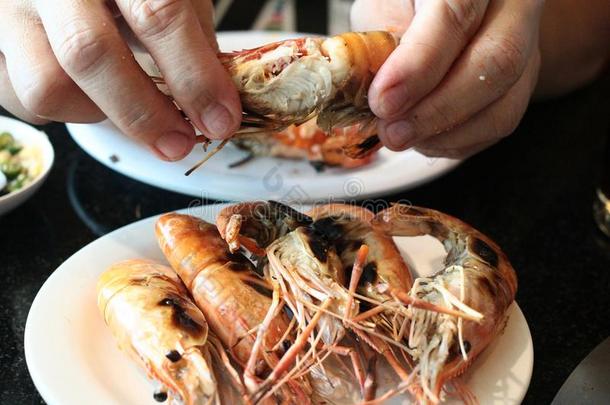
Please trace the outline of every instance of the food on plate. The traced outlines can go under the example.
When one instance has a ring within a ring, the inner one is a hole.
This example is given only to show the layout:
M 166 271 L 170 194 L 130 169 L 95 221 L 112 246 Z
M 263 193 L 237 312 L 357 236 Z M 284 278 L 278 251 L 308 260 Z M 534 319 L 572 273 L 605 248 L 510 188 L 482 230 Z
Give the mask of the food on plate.
M 128 260 L 112 266 L 100 276 L 97 287 L 99 310 L 118 343 L 119 347 L 130 355 L 146 372 L 149 377 L 160 383 L 161 388 L 154 393 L 154 399 L 161 401 L 169 399 L 170 403 L 194 405 L 198 404 L 219 403 L 216 379 L 212 370 L 208 329 L 208 325 L 202 313 L 191 300 L 181 281 L 174 271 L 166 266 L 145 260 Z
M 306 214 L 278 202 L 257 200 L 228 206 L 219 212 L 215 226 L 193 216 L 172 213 L 161 216 L 156 225 L 156 235 L 161 249 L 178 276 L 167 267 L 140 261 L 122 263 L 115 266 L 122 282 L 112 283 L 112 269 L 101 278 L 100 285 L 106 284 L 117 314 L 131 314 L 131 324 L 108 322 L 113 330 L 138 330 L 139 317 L 150 316 L 133 309 L 146 302 L 160 302 L 157 290 L 144 288 L 133 279 L 140 280 L 132 268 L 162 269 L 168 280 L 181 287 L 180 294 L 192 297 L 203 325 L 207 319 L 212 336 L 218 336 L 215 344 L 203 341 L 200 345 L 224 360 L 224 369 L 229 370 L 232 385 L 243 403 L 379 403 L 392 397 L 409 398 L 419 403 L 439 403 L 452 396 L 468 403 L 476 403 L 476 399 L 460 377 L 505 326 L 509 307 L 514 299 L 517 287 L 516 275 L 505 255 L 493 241 L 463 222 L 434 210 L 397 204 L 376 214 L 364 208 L 339 204 L 318 205 Z M 443 268 L 431 276 L 413 278 L 394 241 L 393 236 L 415 236 L 429 235 L 441 241 L 447 253 Z M 151 352 L 163 357 L 165 350 L 150 348 Z M 171 328 L 171 324 L 158 324 L 159 328 Z M 379 383 L 388 378 L 392 383 Z
M 368 105 L 367 92 L 374 76 L 398 43 L 389 32 L 375 31 L 371 32 L 348 32 L 330 38 L 312 37 L 284 40 L 252 49 L 219 54 L 219 59 L 231 75 L 240 95 L 244 111 L 241 128 L 238 133 L 259 133 L 270 134 L 281 131 L 293 124 L 298 125 L 315 118 L 317 126 L 326 133 L 332 135 L 335 129 L 356 126 L 358 130 L 350 131 L 342 146 L 347 157 L 354 158 L 365 158 L 381 146 L 376 130 L 376 120 Z M 198 167 L 224 146 L 228 140 L 224 140 L 187 174 Z M 154 77 L 159 84 L 163 84 L 163 78 Z M 202 142 L 209 142 L 204 136 Z
M 506 313 L 515 296 L 517 286 L 516 275 L 506 256 L 494 242 L 473 228 L 454 218 L 434 210 L 397 204 L 375 215 L 368 210 L 339 204 L 317 206 L 306 216 L 274 202 L 239 203 L 221 210 L 217 222 L 220 233 L 234 250 L 243 245 L 256 254 L 264 253 L 268 262 L 266 274 L 272 283 L 280 284 L 287 304 L 301 296 L 307 297 L 306 302 L 325 299 L 333 292 L 335 305 L 341 302 L 341 294 L 334 292 L 332 287 L 349 285 L 349 294 L 364 303 L 356 317 L 349 314 L 351 301 L 344 303 L 343 310 L 334 311 L 333 316 L 340 319 L 376 350 L 385 354 L 388 341 L 380 336 L 392 338 L 394 348 L 397 343 L 406 343 L 406 348 L 399 346 L 416 364 L 410 373 L 408 389 L 421 400 L 439 401 L 444 388 L 449 388 L 449 382 L 463 373 L 506 324 Z M 421 277 L 413 280 L 390 236 L 414 236 L 430 235 L 440 240 L 447 251 L 445 268 L 431 277 Z M 335 261 L 337 254 L 341 257 L 341 267 L 346 274 L 337 275 L 337 264 L 327 264 Z M 452 381 L 464 399 L 469 395 L 466 388 Z M 399 375 L 405 376 L 400 368 L 393 367 Z M 386 357 L 391 366 L 394 359 Z M 406 305 L 396 306 L 398 300 Z
M 272 296 L 268 285 L 254 270 L 253 264 L 241 253 L 231 253 L 226 243 L 221 239 L 215 226 L 192 216 L 170 213 L 162 216 L 158 221 L 156 227 L 157 240 L 165 256 L 184 282 L 199 307 L 206 317 L 211 327 L 232 357 L 244 370 L 244 384 L 251 390 L 276 367 L 286 368 L 286 352 L 296 343 L 291 340 L 288 315 L 282 309 L 278 296 Z M 306 402 L 310 388 L 306 378 L 302 376 L 283 385 L 275 394 L 277 401 L 299 398 Z
M 420 277 L 415 280 L 409 294 L 396 293 L 397 298 L 408 304 L 418 301 L 428 303 L 430 307 L 414 305 L 410 318 L 409 345 L 412 357 L 415 362 L 421 393 L 420 397 L 436 402 L 440 401 L 442 391 L 467 369 L 477 357 L 506 326 L 508 310 L 516 295 L 517 279 L 515 272 L 507 257 L 497 244 L 482 233 L 456 218 L 432 209 L 397 204 L 377 214 L 372 223 L 393 236 L 411 236 L 430 235 L 442 243 L 447 253 L 443 269 L 429 277 Z M 469 394 L 465 387 L 454 383 L 454 389 L 467 399 Z M 447 308 L 461 311 L 464 315 L 458 317 L 438 308 Z
M 42 161 L 39 150 L 34 147 L 21 145 L 9 132 L 2 132 L 0 135 L 0 196 L 19 190 L 34 180 L 42 171 Z
M 359 130 L 359 125 L 332 129 L 329 135 L 316 125 L 315 118 L 300 125 L 291 125 L 280 132 L 268 133 L 246 133 L 235 136 L 231 140 L 237 147 L 250 153 L 249 157 L 266 156 L 293 159 L 307 160 L 317 171 L 321 171 L 327 166 L 349 168 L 356 168 L 370 163 L 373 159 L 373 153 L 361 158 L 351 158 L 345 153 L 344 146 L 350 142 L 350 137 L 354 136 L 354 132 Z M 250 159 L 249 158 L 230 165 L 234 167 Z

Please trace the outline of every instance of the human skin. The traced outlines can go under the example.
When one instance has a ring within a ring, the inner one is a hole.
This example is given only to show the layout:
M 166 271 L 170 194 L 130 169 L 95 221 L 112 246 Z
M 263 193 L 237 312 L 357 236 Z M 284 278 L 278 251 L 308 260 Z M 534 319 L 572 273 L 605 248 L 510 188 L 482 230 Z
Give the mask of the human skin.
M 128 38 L 134 38 L 144 46 L 159 67 L 173 97 L 195 127 L 211 139 L 226 138 L 238 129 L 241 119 L 241 108 L 238 94 L 228 74 L 217 59 L 218 48 L 213 27 L 213 7 L 210 0 L 0 0 L 0 105 L 24 120 L 39 124 L 50 120 L 68 122 L 97 122 L 107 117 L 127 135 L 147 145 L 159 157 L 166 160 L 178 160 L 190 152 L 195 142 L 195 131 L 168 98 L 161 93 L 136 62 L 128 45 Z
M 380 120 L 378 129 L 381 140 L 391 150 L 404 150 L 412 147 L 429 156 L 465 158 L 497 142 L 514 131 L 521 119 L 538 84 L 537 96 L 556 95 L 582 85 L 600 73 L 609 51 L 610 3 L 603 0 L 584 2 L 576 0 L 556 0 L 545 2 L 537 0 L 357 0 L 352 9 L 353 30 L 387 29 L 394 31 L 401 43 L 378 72 L 369 91 L 369 104 Z
M 369 102 L 374 113 L 379 116 L 379 136 L 389 149 L 402 150 L 413 147 L 430 156 L 467 157 L 497 142 L 516 128 L 532 97 L 552 97 L 579 87 L 596 77 L 608 66 L 610 35 L 610 2 L 604 0 L 451 0 L 357 0 L 351 10 L 354 30 L 388 29 L 395 32 L 402 42 L 378 73 L 369 90 Z M 190 152 L 195 142 L 195 130 L 136 63 L 128 45 L 142 44 L 158 65 L 175 100 L 194 126 L 211 139 L 226 139 L 238 129 L 241 118 L 241 107 L 236 89 L 215 55 L 218 51 L 212 20 L 213 9 L 210 0 L 0 0 L 0 105 L 24 120 L 38 124 L 50 121 L 95 122 L 108 117 L 127 135 L 147 145 L 159 158 L 176 161 Z

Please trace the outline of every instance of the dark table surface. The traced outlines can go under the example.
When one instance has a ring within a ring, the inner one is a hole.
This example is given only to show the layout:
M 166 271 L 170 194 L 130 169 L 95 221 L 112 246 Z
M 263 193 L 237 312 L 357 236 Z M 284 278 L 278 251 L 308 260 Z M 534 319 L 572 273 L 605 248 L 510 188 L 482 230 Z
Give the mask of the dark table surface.
M 595 187 L 600 175 L 603 145 L 610 126 L 610 81 L 608 77 L 563 98 L 532 105 L 515 133 L 501 143 L 470 159 L 446 176 L 414 190 L 385 197 L 388 202 L 402 199 L 448 212 L 474 225 L 497 241 L 510 257 L 519 277 L 517 300 L 525 315 L 533 336 L 535 356 L 533 377 L 524 403 L 548 404 L 575 366 L 610 333 L 610 242 L 596 229 L 591 213 Z M 25 323 L 32 300 L 47 277 L 73 253 L 105 233 L 141 218 L 188 206 L 193 199 L 136 182 L 114 172 L 96 162 L 76 146 L 61 123 L 42 127 L 49 135 L 56 151 L 56 162 L 47 181 L 34 197 L 16 210 L 0 218 L 0 274 L 2 281 L 0 292 L 0 403 L 13 404 L 43 403 L 29 376 L 24 358 L 23 339 Z M 299 30 L 323 32 L 324 27 L 302 24 L 316 20 L 299 18 Z M 237 29 L 248 28 L 231 24 L 223 28 Z

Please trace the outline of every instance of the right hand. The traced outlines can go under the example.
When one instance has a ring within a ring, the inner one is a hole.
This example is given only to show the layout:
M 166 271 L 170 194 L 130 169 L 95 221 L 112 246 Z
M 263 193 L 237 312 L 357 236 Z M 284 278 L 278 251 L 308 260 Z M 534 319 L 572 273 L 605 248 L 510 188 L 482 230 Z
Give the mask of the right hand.
M 125 38 L 132 35 L 143 44 L 158 65 L 173 97 L 195 126 L 211 139 L 225 139 L 238 129 L 241 119 L 241 108 L 238 94 L 228 74 L 217 59 L 218 48 L 213 27 L 213 7 L 210 0 L 93 0 L 86 2 L 75 0 L 0 0 L 0 105 L 22 119 L 39 125 L 49 120 L 67 122 L 97 122 L 107 117 L 127 135 L 147 145 L 163 160 L 179 160 L 189 153 L 195 142 L 194 130 L 167 97 L 161 93 L 135 61 Z

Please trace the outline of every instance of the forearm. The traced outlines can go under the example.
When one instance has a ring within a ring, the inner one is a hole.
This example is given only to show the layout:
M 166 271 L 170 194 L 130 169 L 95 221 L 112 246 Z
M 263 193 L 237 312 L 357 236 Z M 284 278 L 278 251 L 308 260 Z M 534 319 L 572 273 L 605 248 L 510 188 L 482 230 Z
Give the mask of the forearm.
M 540 47 L 542 59 L 538 83 L 535 94 L 538 99 L 563 94 L 579 87 L 591 81 L 608 69 L 610 60 L 610 2 L 606 0 L 547 0 L 542 18 L 540 30 Z

